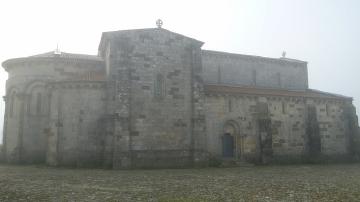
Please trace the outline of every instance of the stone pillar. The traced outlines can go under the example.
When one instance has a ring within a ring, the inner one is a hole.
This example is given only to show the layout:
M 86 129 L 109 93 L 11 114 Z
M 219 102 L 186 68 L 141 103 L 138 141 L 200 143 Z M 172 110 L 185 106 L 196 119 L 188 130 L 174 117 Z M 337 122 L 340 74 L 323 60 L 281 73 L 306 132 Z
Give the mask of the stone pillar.
M 207 150 L 206 126 L 205 121 L 205 113 L 204 108 L 205 98 L 203 81 L 202 76 L 202 66 L 201 49 L 197 46 L 193 46 L 191 49 L 191 63 L 192 99 L 191 98 L 192 106 L 192 118 L 191 122 L 192 124 L 191 145 L 192 155 L 194 166 L 203 166 L 208 165 L 208 160 L 209 158 Z
M 265 164 L 269 163 L 272 159 L 273 154 L 272 141 L 272 130 L 271 119 L 269 113 L 268 105 L 265 100 L 262 100 L 260 98 L 256 108 L 257 109 L 256 118 L 257 131 L 258 139 L 257 147 L 259 160 L 260 163 Z
M 102 133 L 104 140 L 103 138 L 104 143 L 103 147 L 103 167 L 108 168 L 112 168 L 113 163 L 114 143 L 114 131 L 115 117 L 111 115 L 107 115 L 101 120 L 102 122 L 103 133 Z
M 47 132 L 47 141 L 46 162 L 47 164 L 52 166 L 56 166 L 61 164 L 62 162 L 62 154 L 63 148 L 62 150 L 63 144 L 62 145 L 63 131 L 63 113 L 62 115 L 63 108 L 63 104 L 62 95 L 63 93 L 61 89 L 56 89 L 60 87 L 54 87 L 54 86 L 50 89 L 52 90 L 52 94 L 50 102 L 51 104 L 50 108 L 49 125 Z
M 5 105 L 4 119 L 3 128 L 3 144 L 0 152 L 2 156 L 0 158 L 2 158 L 5 162 L 6 160 L 6 155 L 7 157 L 6 152 L 7 152 L 6 149 L 6 135 L 7 127 L 8 107 L 8 98 L 7 96 L 3 96 L 3 98 Z
M 306 110 L 306 139 L 307 145 L 306 143 L 307 148 L 307 152 L 306 152 L 310 158 L 314 158 L 321 154 L 321 141 L 319 125 L 317 118 L 316 106 L 312 105 L 307 105 Z
M 343 110 L 344 123 L 345 127 L 345 136 L 347 140 L 347 145 L 345 145 L 347 149 L 347 151 L 350 156 L 359 155 L 360 155 L 360 148 L 359 150 L 360 142 L 360 134 L 358 122 L 358 118 L 356 114 L 356 110 L 355 106 L 350 103 L 346 103 Z
M 18 127 L 19 125 L 18 141 L 17 145 L 18 149 L 18 155 L 17 160 L 19 163 L 23 162 L 23 160 L 22 156 L 24 148 L 23 143 L 23 136 L 25 112 L 24 113 L 25 108 L 25 104 L 26 104 L 25 100 L 26 96 L 24 93 L 20 93 L 16 95 L 19 101 L 19 108 L 20 106 L 19 113 L 19 122 Z
M 131 69 L 132 65 L 131 56 L 130 56 L 133 49 L 129 38 L 123 37 L 114 41 L 111 52 L 109 53 L 113 56 L 109 58 L 110 74 L 110 78 L 114 86 L 114 92 L 110 92 L 109 97 L 111 105 L 113 105 L 108 113 L 114 113 L 114 117 L 113 148 L 113 168 L 118 169 L 124 169 L 131 168 L 131 150 L 132 152 L 131 143 L 132 143 L 130 134 L 131 112 Z M 112 96 L 116 96 L 113 99 Z

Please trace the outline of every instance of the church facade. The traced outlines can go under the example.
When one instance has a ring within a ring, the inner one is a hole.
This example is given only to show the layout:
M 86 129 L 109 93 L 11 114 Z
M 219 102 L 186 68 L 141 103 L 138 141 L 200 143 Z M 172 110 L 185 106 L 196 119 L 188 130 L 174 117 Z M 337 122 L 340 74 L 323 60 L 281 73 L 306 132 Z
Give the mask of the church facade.
M 278 59 L 205 50 L 201 49 L 203 42 L 160 28 L 125 30 L 102 33 L 98 55 L 73 54 L 57 51 L 21 58 L 9 59 L 2 64 L 9 75 L 6 85 L 3 149 L 5 161 L 19 163 L 45 163 L 52 165 L 85 167 L 90 166 L 105 167 L 122 169 L 140 167 L 172 167 L 205 166 L 215 160 L 229 160 L 265 163 L 281 159 L 299 159 L 317 156 L 354 156 L 356 152 L 356 140 L 359 134 L 357 116 L 350 97 L 315 90 L 308 88 L 307 62 L 282 57 Z

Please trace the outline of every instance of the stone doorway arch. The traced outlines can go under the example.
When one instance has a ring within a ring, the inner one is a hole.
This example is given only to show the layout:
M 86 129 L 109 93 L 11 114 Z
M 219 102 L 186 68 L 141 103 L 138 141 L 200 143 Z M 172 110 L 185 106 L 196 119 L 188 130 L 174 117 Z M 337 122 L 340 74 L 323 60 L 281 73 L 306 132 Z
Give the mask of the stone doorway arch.
M 235 150 L 234 152 L 235 145 L 234 136 L 229 133 L 225 133 L 222 137 L 222 156 L 225 158 L 233 158 L 234 156 Z
M 228 120 L 230 121 L 226 121 L 224 125 L 222 137 L 222 157 L 225 158 L 235 158 L 237 159 L 241 150 L 238 143 L 239 139 L 239 127 L 238 123 L 232 120 Z

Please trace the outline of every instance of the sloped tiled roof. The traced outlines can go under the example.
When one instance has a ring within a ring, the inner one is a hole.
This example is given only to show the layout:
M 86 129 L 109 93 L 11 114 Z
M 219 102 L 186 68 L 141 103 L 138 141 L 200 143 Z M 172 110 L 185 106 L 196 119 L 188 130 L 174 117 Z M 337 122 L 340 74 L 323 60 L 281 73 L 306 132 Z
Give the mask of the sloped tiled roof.
M 82 59 L 97 60 L 102 61 L 102 58 L 95 55 L 79 54 L 72 53 L 60 52 L 57 54 L 53 51 L 49 51 L 51 52 L 48 52 L 31 56 L 28 57 L 46 58 L 54 58 L 58 57 L 63 58 L 80 59 Z
M 205 56 L 209 56 L 214 57 L 212 56 L 227 57 L 244 59 L 248 59 L 256 61 L 263 61 L 280 63 L 284 63 L 303 64 L 308 64 L 306 63 L 308 62 L 295 59 L 285 58 L 274 58 L 259 56 L 254 55 L 250 55 L 234 53 L 224 52 L 220 51 L 208 50 L 202 50 L 202 55 Z
M 312 89 L 300 90 L 275 89 L 269 88 L 263 88 L 244 86 L 232 86 L 212 84 L 206 84 L 205 86 L 204 84 L 205 93 L 208 94 L 235 94 L 252 95 L 275 96 L 279 96 L 302 97 L 316 98 L 337 99 L 343 99 L 352 100 L 352 97 L 350 97 L 321 91 Z
M 100 57 L 95 55 L 77 54 L 72 53 L 60 52 L 57 53 L 54 51 L 44 53 L 25 57 L 8 59 L 2 63 L 2 66 L 6 69 L 13 64 L 19 63 L 19 62 L 40 61 L 47 61 L 55 59 L 60 59 L 73 62 L 81 62 L 102 63 L 104 60 Z

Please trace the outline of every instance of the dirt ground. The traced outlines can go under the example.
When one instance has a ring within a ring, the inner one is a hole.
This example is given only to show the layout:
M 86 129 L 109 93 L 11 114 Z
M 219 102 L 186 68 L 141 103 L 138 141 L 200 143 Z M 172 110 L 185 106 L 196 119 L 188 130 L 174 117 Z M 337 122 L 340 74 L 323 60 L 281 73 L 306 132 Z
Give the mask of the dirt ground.
M 76 169 L 54 168 L 43 166 L 17 166 L 1 164 L 0 169 L 0 201 L 360 201 L 360 164 L 336 165 L 304 165 L 282 166 L 261 166 L 230 168 L 180 169 L 144 170 L 121 171 L 94 169 Z

